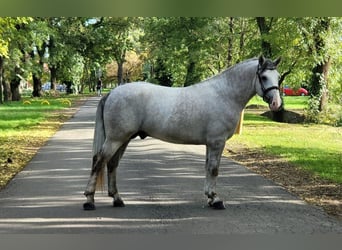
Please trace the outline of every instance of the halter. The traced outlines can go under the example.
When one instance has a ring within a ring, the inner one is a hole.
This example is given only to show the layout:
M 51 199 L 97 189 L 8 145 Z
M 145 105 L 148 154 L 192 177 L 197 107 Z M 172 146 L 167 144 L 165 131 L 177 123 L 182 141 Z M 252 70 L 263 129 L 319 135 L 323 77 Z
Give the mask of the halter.
M 265 102 L 269 103 L 270 99 L 267 95 L 268 92 L 274 89 L 279 90 L 279 87 L 277 86 L 272 86 L 266 89 L 261 78 L 261 74 L 266 70 L 275 70 L 276 68 L 277 67 L 271 64 L 265 63 L 262 66 L 258 65 L 258 68 L 256 74 L 258 78 L 259 82 L 260 83 L 263 94 L 263 96 L 262 97 Z

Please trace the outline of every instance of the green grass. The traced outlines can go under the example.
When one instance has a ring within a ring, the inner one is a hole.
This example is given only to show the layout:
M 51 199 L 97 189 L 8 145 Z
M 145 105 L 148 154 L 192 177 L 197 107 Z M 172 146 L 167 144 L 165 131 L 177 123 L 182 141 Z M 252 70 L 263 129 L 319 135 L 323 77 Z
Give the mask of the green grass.
M 292 110 L 302 110 L 305 108 L 306 108 L 309 96 L 284 96 L 283 99 L 285 105 L 285 109 Z M 253 97 L 247 105 L 247 106 L 253 104 L 257 105 L 261 105 L 265 106 L 266 109 L 267 107 L 267 103 L 264 102 L 261 97 L 258 96 L 254 96 L 256 97 Z
M 332 180 L 342 184 L 342 128 L 320 125 L 287 124 L 283 123 L 276 123 L 258 115 L 254 114 L 245 113 L 243 131 L 242 135 L 236 135 L 230 141 L 247 145 L 250 148 L 261 150 L 266 153 L 281 157 L 298 167 L 308 170 L 326 179 Z
M 4 187 L 12 177 L 18 173 L 28 162 L 33 156 L 38 148 L 40 148 L 49 137 L 51 137 L 64 121 L 69 117 L 66 111 L 61 109 L 70 107 L 72 103 L 82 96 L 68 96 L 68 98 L 57 98 L 53 97 L 43 98 L 25 98 L 19 102 L 9 102 L 4 104 L 0 104 L 0 189 Z M 13 163 L 7 164 L 7 159 L 11 159 Z M 58 110 L 62 110 L 60 112 L 54 112 Z
M 70 99 L 64 98 L 44 98 L 40 99 L 36 98 L 27 98 L 22 101 L 18 102 L 10 102 L 0 105 L 0 131 L 3 132 L 10 130 L 20 130 L 29 128 L 36 125 L 40 123 L 48 116 L 50 112 L 68 107 L 71 105 Z

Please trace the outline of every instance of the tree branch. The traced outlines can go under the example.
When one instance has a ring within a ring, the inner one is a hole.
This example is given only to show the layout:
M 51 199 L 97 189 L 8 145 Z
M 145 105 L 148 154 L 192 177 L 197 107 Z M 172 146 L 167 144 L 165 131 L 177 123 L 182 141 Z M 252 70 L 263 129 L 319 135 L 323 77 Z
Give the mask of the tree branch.
M 297 63 L 297 61 L 296 61 L 292 63 L 290 67 L 286 72 L 282 74 L 279 80 L 279 85 L 281 85 L 284 80 L 286 76 L 290 74 Z

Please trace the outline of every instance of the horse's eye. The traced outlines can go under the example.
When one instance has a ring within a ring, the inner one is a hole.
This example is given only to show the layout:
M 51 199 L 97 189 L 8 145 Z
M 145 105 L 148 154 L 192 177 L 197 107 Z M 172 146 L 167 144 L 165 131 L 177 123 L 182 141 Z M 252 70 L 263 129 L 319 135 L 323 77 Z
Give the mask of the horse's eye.
M 265 76 L 261 76 L 261 80 L 264 82 L 267 81 L 267 77 Z

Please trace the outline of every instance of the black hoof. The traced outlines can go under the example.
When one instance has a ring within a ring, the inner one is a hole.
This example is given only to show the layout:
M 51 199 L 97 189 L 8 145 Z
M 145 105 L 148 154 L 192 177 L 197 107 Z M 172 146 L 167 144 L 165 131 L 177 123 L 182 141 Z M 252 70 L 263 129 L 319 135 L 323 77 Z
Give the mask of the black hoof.
M 87 202 L 83 204 L 83 209 L 86 210 L 95 210 L 95 204 L 90 202 Z
M 114 200 L 113 205 L 113 207 L 125 207 L 125 206 L 124 202 L 120 199 L 116 200 Z
M 224 205 L 223 201 L 217 201 L 208 205 L 210 206 L 210 207 L 214 209 L 221 210 L 225 209 L 225 205 Z

